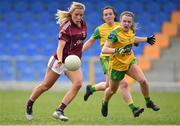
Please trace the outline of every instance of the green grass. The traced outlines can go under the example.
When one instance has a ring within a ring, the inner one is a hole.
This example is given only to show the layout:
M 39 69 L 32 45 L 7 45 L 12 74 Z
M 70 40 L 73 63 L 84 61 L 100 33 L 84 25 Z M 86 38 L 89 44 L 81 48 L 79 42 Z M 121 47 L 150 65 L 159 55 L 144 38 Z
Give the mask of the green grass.
M 127 105 L 122 99 L 119 93 L 115 94 L 111 100 L 109 104 L 109 114 L 107 118 L 102 117 L 100 112 L 101 106 L 102 92 L 95 93 L 87 102 L 83 102 L 83 91 L 81 91 L 71 104 L 67 108 L 64 113 L 71 119 L 67 122 L 63 122 L 56 120 L 52 118 L 52 114 L 57 106 L 64 96 L 65 92 L 55 92 L 49 91 L 43 94 L 37 101 L 34 105 L 34 119 L 31 121 L 26 120 L 24 113 L 25 113 L 25 103 L 31 92 L 29 91 L 0 91 L 0 126 L 5 124 L 10 125 L 39 125 L 37 124 L 46 125 L 149 125 L 147 124 L 155 125 L 171 125 L 180 124 L 180 92 L 151 92 L 151 96 L 156 103 L 160 104 L 161 110 L 156 112 L 146 108 L 144 102 L 142 95 L 138 92 L 133 92 L 133 97 L 136 105 L 143 107 L 145 107 L 145 111 L 138 118 L 134 118 L 130 110 Z

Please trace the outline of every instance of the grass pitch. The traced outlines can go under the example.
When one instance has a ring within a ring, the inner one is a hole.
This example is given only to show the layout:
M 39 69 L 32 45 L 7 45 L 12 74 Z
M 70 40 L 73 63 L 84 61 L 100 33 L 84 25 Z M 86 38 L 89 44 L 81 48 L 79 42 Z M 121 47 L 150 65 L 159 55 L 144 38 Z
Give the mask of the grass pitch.
M 145 103 L 144 99 L 141 94 L 142 93 L 137 92 L 133 92 L 132 95 L 134 99 L 135 104 L 145 108 L 145 111 L 138 118 L 134 118 L 128 106 L 122 99 L 118 92 L 114 95 L 109 104 L 109 112 L 108 117 L 102 117 L 101 113 L 100 113 L 102 97 L 102 92 L 96 92 L 89 98 L 87 102 L 83 102 L 83 95 L 84 91 L 81 90 L 78 95 L 69 106 L 65 109 L 65 115 L 69 117 L 70 120 L 67 122 L 63 122 L 56 120 L 52 118 L 52 114 L 55 110 L 59 103 L 62 99 L 65 93 L 61 91 L 59 92 L 55 92 L 49 91 L 40 96 L 36 103 L 34 105 L 34 119 L 31 121 L 26 120 L 25 115 L 25 103 L 31 92 L 32 91 L 0 91 L 0 125 L 180 125 L 180 92 L 151 92 L 151 97 L 156 103 L 160 105 L 161 109 L 160 111 L 156 112 L 152 110 L 145 107 Z

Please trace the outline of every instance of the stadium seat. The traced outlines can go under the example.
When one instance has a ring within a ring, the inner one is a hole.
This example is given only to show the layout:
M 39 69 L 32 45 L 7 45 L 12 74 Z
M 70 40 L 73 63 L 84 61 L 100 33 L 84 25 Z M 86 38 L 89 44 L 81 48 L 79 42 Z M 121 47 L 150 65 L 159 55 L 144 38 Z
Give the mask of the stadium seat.
M 0 80 L 5 81 L 11 81 L 15 79 L 14 74 L 15 69 L 14 71 L 14 69 L 13 62 L 8 60 L 0 60 L 0 69 L 1 67 L 0 74 Z
M 9 32 L 7 25 L 5 22 L 1 22 L 3 23 L 0 22 L 0 35 L 2 37 L 8 32 Z
M 29 23 L 29 25 L 34 22 L 35 22 L 35 17 L 36 15 L 30 11 L 28 11 L 25 13 L 20 14 L 21 16 L 20 21 L 23 22 L 24 25 L 28 25 Z
M 156 34 L 155 38 L 156 36 L 156 43 L 157 43 L 159 47 L 164 48 L 168 48 L 170 44 L 169 39 L 169 37 L 161 33 L 157 33 L 159 34 Z
M 170 22 L 166 22 L 164 23 L 163 24 L 162 29 L 162 33 L 170 37 L 178 35 L 177 34 L 177 30 L 178 32 L 177 25 Z
M 175 24 L 180 25 L 180 11 L 174 11 L 171 16 L 171 22 Z
M 146 12 L 150 14 L 148 15 L 154 15 L 154 13 L 157 13 L 158 11 L 158 13 L 162 11 L 160 7 L 161 4 L 159 4 L 155 2 L 151 2 L 149 6 L 149 4 L 145 4 L 146 8 L 145 6 L 146 10 Z
M 47 12 L 42 12 L 44 13 L 39 13 L 37 16 L 36 21 L 40 24 L 38 25 L 44 24 L 48 24 L 51 20 L 51 15 L 52 17 L 51 13 Z
M 0 12 L 5 13 L 12 11 L 12 4 L 8 1 L 2 0 L 0 4 L 1 8 L 0 6 Z
M 155 45 L 151 46 L 147 45 L 149 46 L 145 46 L 144 49 L 144 54 L 145 58 L 152 60 L 157 59 L 160 57 L 160 48 L 159 47 Z
M 32 66 L 33 74 L 35 78 L 35 80 L 42 80 L 44 77 L 46 71 L 47 65 L 48 62 L 45 60 L 33 60 L 31 66 Z
M 45 5 L 43 1 L 38 1 L 34 2 L 31 2 L 30 4 L 30 8 L 31 12 L 38 14 L 40 14 L 45 11 Z
M 169 19 L 170 15 L 169 15 L 164 12 L 160 12 L 158 13 L 154 13 L 152 16 L 154 24 L 155 23 L 160 26 L 162 26 L 163 22 L 168 21 L 169 21 L 170 17 Z
M 13 4 L 14 8 L 14 11 L 20 13 L 22 13 L 29 10 L 29 8 L 30 8 L 28 3 L 25 1 L 21 1 Z
M 133 3 L 129 4 L 128 10 L 132 11 L 135 15 L 140 14 L 145 11 L 145 8 L 143 3 L 137 2 L 131 2 Z M 127 7 L 123 9 L 123 10 L 127 10 Z
M 9 12 L 7 13 L 9 14 L 5 14 L 5 17 L 4 21 L 9 24 L 16 22 L 18 22 L 18 17 L 16 12 L 11 11 Z
M 151 62 L 150 61 L 147 57 L 141 56 L 140 55 L 137 59 L 138 64 L 141 68 L 143 71 L 147 71 L 150 70 L 151 66 Z
M 174 11 L 178 9 L 178 5 L 180 5 L 172 1 L 168 1 L 166 4 L 163 4 L 163 11 L 168 15 L 169 15 Z

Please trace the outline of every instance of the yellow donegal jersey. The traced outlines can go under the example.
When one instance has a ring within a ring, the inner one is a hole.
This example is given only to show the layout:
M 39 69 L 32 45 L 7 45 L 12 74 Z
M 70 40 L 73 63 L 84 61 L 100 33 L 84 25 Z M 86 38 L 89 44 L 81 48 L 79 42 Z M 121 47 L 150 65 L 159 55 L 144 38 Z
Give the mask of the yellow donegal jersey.
M 110 42 L 110 47 L 113 48 L 130 48 L 128 52 L 124 52 L 123 54 L 111 54 L 110 57 L 110 64 L 111 68 L 112 68 L 119 71 L 123 71 L 128 70 L 130 64 L 133 60 L 135 58 L 132 48 L 132 44 L 134 43 L 135 35 L 133 31 L 131 30 L 130 30 L 127 32 L 123 32 L 121 27 L 120 26 L 116 28 L 109 34 L 108 38 L 108 42 Z
M 119 23 L 117 22 L 115 22 L 113 26 L 110 26 L 106 23 L 103 24 L 96 28 L 92 36 L 93 39 L 100 39 L 100 44 L 101 48 L 102 48 L 107 40 L 108 36 L 112 31 L 112 30 L 118 26 L 119 26 Z M 100 56 L 109 56 L 109 54 L 102 54 L 101 52 Z

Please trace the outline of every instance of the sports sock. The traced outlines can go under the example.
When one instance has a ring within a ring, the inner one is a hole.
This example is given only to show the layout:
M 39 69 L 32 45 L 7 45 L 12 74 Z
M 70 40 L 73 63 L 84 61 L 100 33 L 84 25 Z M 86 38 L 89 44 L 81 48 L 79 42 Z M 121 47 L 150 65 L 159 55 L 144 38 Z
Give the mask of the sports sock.
M 92 85 L 90 89 L 90 90 L 92 93 L 96 91 L 95 85 Z
M 150 98 L 151 97 L 145 97 L 146 104 L 147 103 L 150 101 L 151 101 Z
M 131 110 L 133 110 L 137 108 L 134 104 L 133 102 L 129 104 L 128 105 Z
M 67 105 L 62 102 L 61 105 L 56 109 L 59 111 L 63 112 L 64 110 L 67 106 Z
M 103 106 L 107 106 L 108 105 L 108 101 L 102 101 Z
M 33 102 L 30 98 L 27 103 L 27 107 L 28 106 L 32 107 L 34 102 L 34 100 Z

